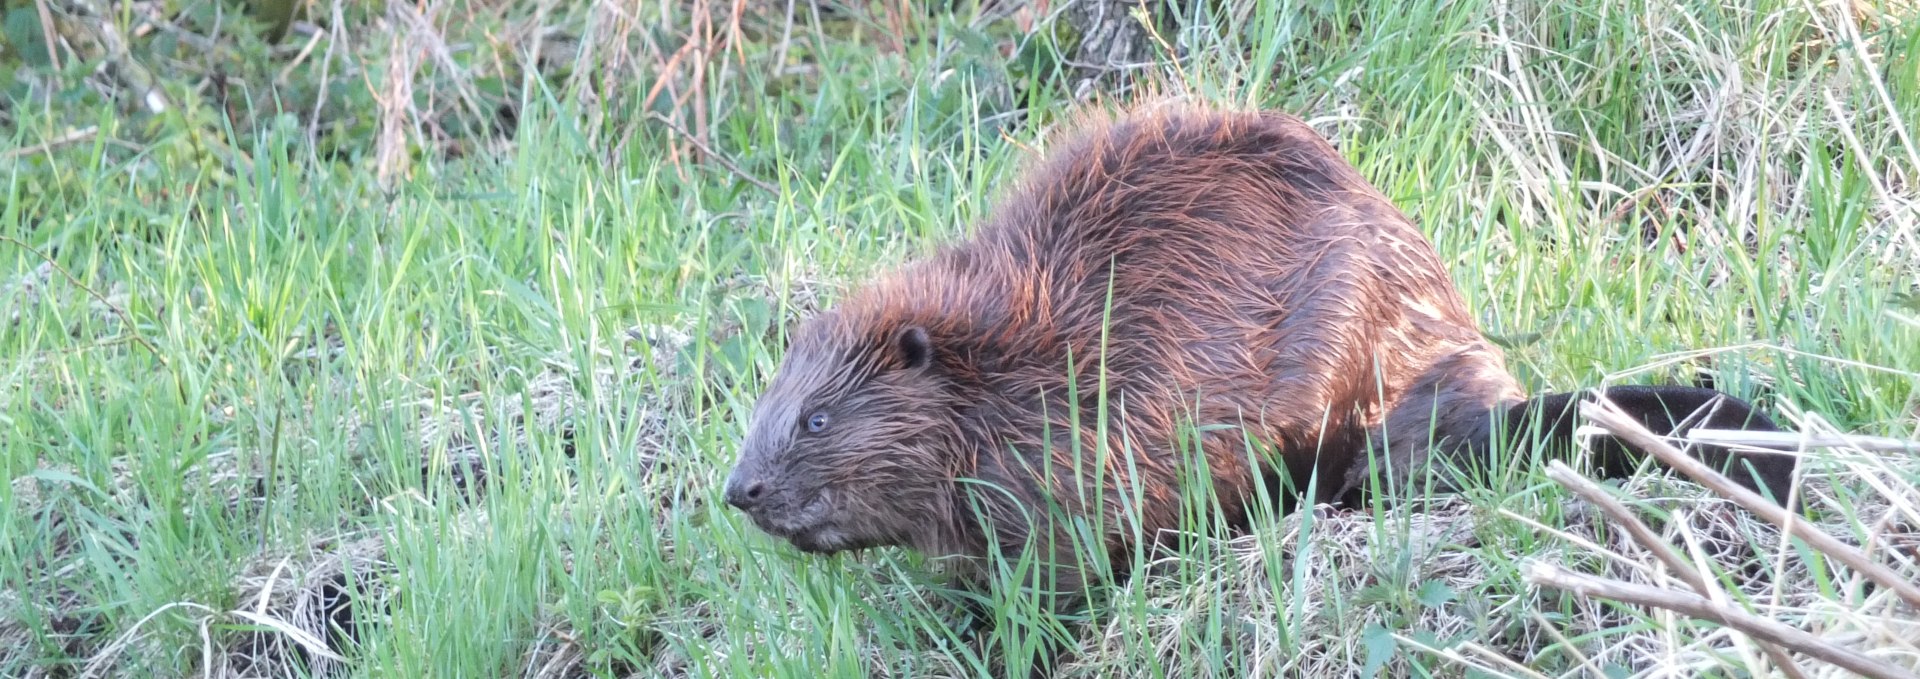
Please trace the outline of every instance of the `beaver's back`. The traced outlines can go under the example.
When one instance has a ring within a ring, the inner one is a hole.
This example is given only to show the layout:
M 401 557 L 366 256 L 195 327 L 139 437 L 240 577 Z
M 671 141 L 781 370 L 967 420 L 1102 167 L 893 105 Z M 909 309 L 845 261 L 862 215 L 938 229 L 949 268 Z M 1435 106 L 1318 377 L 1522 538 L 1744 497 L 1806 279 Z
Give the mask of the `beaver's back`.
M 1059 316 L 1063 329 L 1085 340 L 1096 336 L 1112 290 L 1111 336 L 1121 342 L 1111 355 L 1162 371 L 1179 384 L 1229 380 L 1234 392 L 1263 394 L 1307 388 L 1324 398 L 1342 390 L 1340 382 L 1375 381 L 1362 366 L 1377 357 L 1392 363 L 1420 363 L 1443 351 L 1478 341 L 1475 324 L 1428 240 L 1310 128 L 1296 118 L 1279 114 L 1170 108 L 1142 113 L 1084 132 L 1037 167 L 963 250 L 1003 257 L 1010 286 L 1046 280 L 1047 304 L 1075 312 Z M 1129 348 L 1156 349 L 1136 356 Z

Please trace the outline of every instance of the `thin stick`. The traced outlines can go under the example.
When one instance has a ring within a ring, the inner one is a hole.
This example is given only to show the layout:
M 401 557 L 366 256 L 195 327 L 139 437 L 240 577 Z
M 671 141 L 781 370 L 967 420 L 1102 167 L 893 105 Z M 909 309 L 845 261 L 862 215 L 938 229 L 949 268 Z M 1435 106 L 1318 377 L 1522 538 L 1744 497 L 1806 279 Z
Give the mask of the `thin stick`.
M 660 122 L 693 145 L 706 155 L 714 159 L 738 177 L 770 193 L 777 195 L 781 192 L 778 187 L 754 176 L 740 168 L 725 156 L 716 152 L 681 126 L 657 112 L 649 112 L 648 117 Z
M 1546 473 L 1548 477 L 1596 506 L 1612 521 L 1626 530 L 1633 540 L 1649 551 L 1702 597 L 1714 598 L 1714 591 L 1704 576 L 1696 570 L 1669 544 L 1660 538 L 1624 505 L 1607 494 L 1601 487 L 1558 460 L 1548 462 Z M 1805 675 L 1789 655 L 1772 643 L 1759 641 L 1760 648 L 1782 672 L 1794 679 L 1804 679 Z
M 1861 551 L 1794 519 L 1793 515 L 1780 506 L 1754 492 L 1736 484 L 1705 464 L 1686 455 L 1629 418 L 1609 401 L 1582 401 L 1579 411 L 1589 419 L 1639 448 L 1650 452 L 1668 465 L 1757 515 L 1894 592 L 1912 607 L 1920 608 L 1920 586 L 1906 580 L 1890 569 L 1871 560 Z
M 282 68 L 278 71 L 274 83 L 279 84 L 285 83 L 292 71 L 310 57 L 314 49 L 323 38 L 329 36 L 326 32 L 315 30 L 310 38 L 300 51 Z
M 126 326 L 130 337 L 150 351 L 163 367 L 170 364 L 158 348 L 139 333 L 136 324 L 126 312 L 99 293 L 83 283 L 51 257 L 23 241 L 11 236 L 0 235 L 0 241 L 9 242 L 33 254 L 57 271 L 73 285 L 85 291 L 121 319 Z
M 1544 562 L 1530 562 L 1526 576 L 1529 583 L 1566 591 L 1588 598 L 1604 598 L 1636 605 L 1665 609 L 1697 619 L 1712 621 L 1737 630 L 1755 638 L 1787 647 L 1872 679 L 1920 679 L 1919 675 L 1889 663 L 1825 641 L 1813 635 L 1779 622 L 1755 616 L 1742 610 L 1689 593 L 1578 574 Z
M 644 97 L 641 104 L 641 108 L 650 108 L 656 98 L 671 82 L 680 62 L 693 49 L 695 42 L 689 41 L 673 53 L 662 67 L 656 70 L 657 80 Z
M 1673 572 L 1676 577 L 1704 596 L 1709 596 L 1708 586 L 1702 575 L 1695 570 L 1668 544 L 1663 541 L 1623 505 L 1608 495 L 1596 484 L 1582 476 L 1560 461 L 1549 461 L 1545 472 L 1548 477 L 1597 507 L 1611 520 L 1625 529 L 1634 540 L 1650 552 Z
M 12 149 L 0 154 L 0 158 L 13 159 L 42 154 L 62 146 L 87 140 L 96 135 L 98 131 L 97 126 L 88 127 L 69 131 L 62 135 L 33 146 Z
M 1738 445 L 1753 447 L 1796 449 L 1801 448 L 1823 448 L 1850 447 L 1869 452 L 1920 452 L 1920 441 L 1911 441 L 1887 437 L 1829 434 L 1804 434 L 1796 432 L 1775 432 L 1719 429 L 1695 429 L 1689 431 L 1685 438 L 1690 442 L 1707 443 L 1725 446 Z

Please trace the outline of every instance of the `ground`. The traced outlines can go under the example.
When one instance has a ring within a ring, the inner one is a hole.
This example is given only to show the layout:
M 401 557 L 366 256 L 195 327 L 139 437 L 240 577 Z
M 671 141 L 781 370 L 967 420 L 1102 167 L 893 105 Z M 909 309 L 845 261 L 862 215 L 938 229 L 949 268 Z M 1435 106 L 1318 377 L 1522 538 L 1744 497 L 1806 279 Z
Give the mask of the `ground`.
M 1150 60 L 1088 82 L 1062 3 L 459 3 L 267 2 L 53 0 L 5 4 L 0 84 L 0 474 L 0 676 L 974 676 L 984 664 L 936 570 L 906 551 L 810 558 L 763 536 L 718 500 L 749 406 L 782 351 L 784 328 L 865 278 L 966 232 L 1015 173 L 1078 109 L 1167 95 L 1290 111 L 1309 120 L 1431 236 L 1479 321 L 1532 389 L 1702 380 L 1760 404 L 1794 429 L 1915 440 L 1920 430 L 1920 12 L 1909 2 L 1231 0 L 1174 6 L 1151 32 Z M 996 601 L 988 655 L 1016 661 L 1056 630 L 1071 641 L 1070 676 L 1757 676 L 1775 671 L 1753 639 L 1715 624 L 1539 587 L 1524 577 L 1531 563 L 1682 589 L 1665 568 L 1588 506 L 1533 469 L 1416 508 L 1258 516 L 1248 533 L 1201 541 L 1108 592 L 1097 620 L 1054 630 L 1013 601 Z M 1747 609 L 1912 671 L 1920 667 L 1920 625 L 1893 595 L 1679 476 L 1648 472 L 1617 492 Z M 1806 453 L 1807 520 L 1912 581 L 1920 577 L 1920 455 L 1842 447 Z M 1828 663 L 1797 655 L 1806 676 L 1842 676 Z

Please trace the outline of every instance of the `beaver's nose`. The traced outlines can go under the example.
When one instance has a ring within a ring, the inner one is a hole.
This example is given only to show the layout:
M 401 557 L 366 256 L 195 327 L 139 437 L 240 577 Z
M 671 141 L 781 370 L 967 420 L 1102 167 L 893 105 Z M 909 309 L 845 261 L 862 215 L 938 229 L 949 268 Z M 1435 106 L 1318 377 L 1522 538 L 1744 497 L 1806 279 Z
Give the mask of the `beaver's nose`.
M 750 511 L 766 496 L 767 484 L 762 480 L 744 478 L 739 475 L 733 475 L 727 482 L 724 494 L 727 503 L 744 511 Z

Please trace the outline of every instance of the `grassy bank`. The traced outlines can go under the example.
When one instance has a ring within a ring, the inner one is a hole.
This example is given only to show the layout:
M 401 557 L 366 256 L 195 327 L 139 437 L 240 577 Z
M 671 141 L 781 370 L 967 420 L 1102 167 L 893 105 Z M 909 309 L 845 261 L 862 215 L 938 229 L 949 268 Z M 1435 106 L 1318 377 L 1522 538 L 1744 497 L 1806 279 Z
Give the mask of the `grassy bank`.
M 781 328 L 861 279 L 964 232 L 1076 107 L 1044 15 L 869 7 L 473 3 L 420 11 L 318 4 L 289 24 L 184 0 L 102 14 L 130 52 L 47 51 L 36 3 L 8 3 L 0 173 L 0 473 L 0 676 L 546 676 L 957 676 L 979 669 L 917 557 L 893 551 L 826 559 L 805 557 L 759 534 L 718 498 L 748 407 L 781 350 Z M 1914 439 L 1920 411 L 1920 12 L 1897 2 L 1815 7 L 1789 2 L 1458 0 L 1450 2 L 1226 2 L 1180 10 L 1159 37 L 1176 57 L 1117 77 L 1104 97 L 1147 91 L 1288 110 L 1309 119 L 1430 234 L 1482 324 L 1530 387 L 1561 390 L 1602 383 L 1709 380 L 1801 427 Z M 1534 471 L 1430 511 L 1263 519 L 1241 540 L 1212 542 L 1118 591 L 1100 623 L 1072 629 L 1084 676 L 1287 676 L 1649 673 L 1733 677 L 1769 667 L 1749 640 L 1718 627 L 1532 588 L 1520 576 L 1527 559 L 1658 583 L 1647 558 Z M 1626 482 L 1677 543 L 1728 569 L 1747 606 L 1911 668 L 1920 666 L 1920 631 L 1890 597 L 1674 478 Z M 1810 455 L 1808 511 L 1824 526 L 1920 579 L 1920 458 L 1839 450 Z M 1017 655 L 1046 630 L 1010 607 L 995 652 Z

